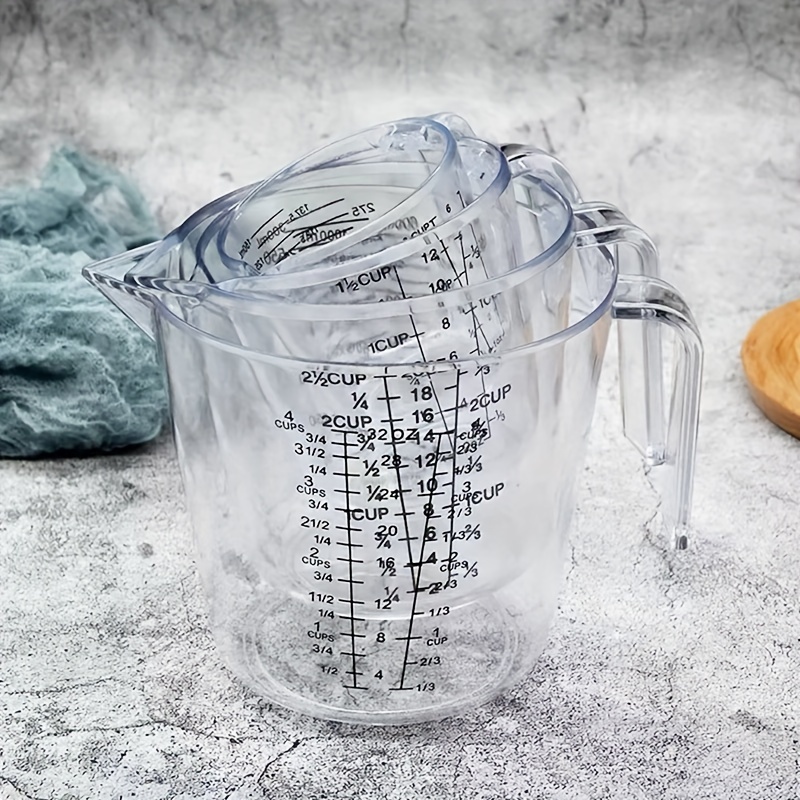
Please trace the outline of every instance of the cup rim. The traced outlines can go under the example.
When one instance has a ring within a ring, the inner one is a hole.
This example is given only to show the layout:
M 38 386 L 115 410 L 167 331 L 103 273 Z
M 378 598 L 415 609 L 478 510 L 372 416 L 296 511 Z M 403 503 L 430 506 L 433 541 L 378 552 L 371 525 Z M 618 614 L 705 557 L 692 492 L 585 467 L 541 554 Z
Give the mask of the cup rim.
M 609 280 L 608 291 L 598 300 L 593 309 L 572 324 L 553 334 L 507 350 L 463 357 L 446 361 L 386 362 L 374 363 L 352 360 L 325 360 L 267 353 L 228 341 L 192 325 L 179 317 L 161 301 L 148 292 L 157 306 L 156 313 L 165 318 L 166 322 L 215 348 L 252 361 L 284 365 L 293 364 L 309 368 L 330 369 L 347 369 L 369 374 L 385 374 L 389 371 L 402 370 L 409 373 L 437 371 L 469 365 L 495 364 L 502 360 L 522 357 L 563 344 L 591 328 L 605 316 L 613 303 L 619 276 L 616 264 L 612 264 L 612 274 Z
M 564 227 L 550 245 L 532 258 L 496 276 L 443 292 L 380 302 L 348 303 L 307 303 L 279 296 L 267 284 L 262 288 L 253 284 L 261 278 L 236 278 L 220 283 L 202 283 L 178 279 L 144 275 L 126 276 L 126 281 L 147 291 L 190 297 L 196 302 L 211 300 L 219 308 L 247 308 L 247 313 L 284 319 L 315 321 L 337 321 L 378 319 L 426 313 L 469 303 L 499 292 L 506 291 L 544 271 L 560 260 L 572 245 L 575 236 L 573 211 L 569 203 L 558 191 L 545 181 L 532 175 L 525 174 L 516 176 L 516 180 L 533 182 L 553 199 L 564 215 Z M 240 291 L 238 285 L 240 281 L 247 286 L 248 291 Z M 335 281 L 336 276 L 330 276 L 326 283 Z
M 316 267 L 302 268 L 295 272 L 272 274 L 260 274 L 253 276 L 275 291 L 291 290 L 344 279 L 376 267 L 405 258 L 425 246 L 423 236 L 413 237 L 372 254 L 351 258 L 338 264 L 327 264 Z M 445 238 L 470 224 L 501 198 L 514 179 L 500 149 L 490 143 L 471 137 L 461 137 L 457 143 L 457 147 L 474 145 L 494 151 L 497 158 L 497 171 L 486 189 L 473 201 L 445 221 L 431 230 L 430 235 Z M 236 212 L 233 208 L 212 221 L 198 243 L 195 254 L 198 264 L 209 277 L 202 254 L 215 237 L 222 262 L 230 269 L 238 272 L 241 277 L 247 277 L 248 265 L 243 260 L 234 258 L 224 251 L 224 239 L 228 233 L 232 215 Z M 382 221 L 372 232 L 378 232 L 391 223 L 384 214 Z M 392 209 L 392 219 L 395 210 L 408 201 L 413 200 L 413 195 Z M 365 226 L 358 231 L 359 238 L 368 235 Z M 317 257 L 327 245 L 323 245 L 313 250 Z M 341 243 L 347 237 L 343 237 L 336 242 Z
M 540 274 L 558 262 L 575 243 L 574 217 L 570 206 L 560 193 L 541 179 L 529 176 L 560 201 L 568 212 L 564 230 L 551 246 L 530 260 L 501 275 L 473 285 L 437 294 L 391 301 L 360 304 L 309 304 L 270 300 L 263 297 L 227 291 L 214 284 L 203 284 L 167 279 L 113 279 L 119 289 L 138 289 L 145 292 L 154 305 L 156 314 L 164 317 L 166 322 L 215 347 L 255 361 L 283 363 L 294 362 L 308 366 L 347 368 L 364 371 L 382 371 L 386 369 L 407 369 L 441 368 L 445 365 L 495 363 L 499 360 L 519 356 L 565 342 L 591 327 L 607 313 L 613 301 L 619 276 L 617 264 L 609 261 L 611 272 L 606 293 L 596 301 L 593 308 L 573 323 L 550 335 L 508 350 L 465 357 L 445 362 L 383 362 L 376 364 L 353 360 L 319 360 L 265 353 L 218 337 L 185 321 L 171 309 L 165 296 L 182 295 L 196 304 L 211 299 L 221 309 L 233 307 L 255 315 L 302 321 L 351 321 L 356 325 L 359 320 L 387 318 L 427 313 L 470 303 L 497 292 L 507 290 Z M 190 295 L 185 292 L 187 285 L 195 289 Z
M 371 134 L 381 131 L 389 132 L 401 126 L 415 126 L 423 132 L 426 127 L 433 129 L 442 139 L 443 147 L 441 157 L 431 171 L 413 192 L 394 206 L 385 214 L 337 240 L 315 247 L 307 256 L 297 256 L 298 269 L 294 272 L 278 276 L 266 276 L 256 273 L 259 277 L 281 277 L 306 275 L 314 269 L 304 269 L 308 264 L 327 257 L 364 238 L 373 235 L 403 216 L 408 207 L 419 202 L 419 192 L 430 192 L 433 186 L 447 175 L 446 169 L 453 165 L 457 157 L 457 140 L 453 133 L 442 123 L 430 117 L 409 117 L 378 124 L 337 140 L 321 145 L 272 175 L 255 184 L 249 193 L 238 202 L 225 216 L 225 222 L 218 234 L 218 243 L 221 260 L 231 269 L 238 269 L 245 273 L 254 271 L 252 266 L 225 250 L 225 239 L 232 223 L 241 212 L 242 207 L 247 203 L 255 200 L 260 192 L 273 186 L 280 187 L 282 183 L 309 174 L 316 160 L 328 151 L 346 150 L 347 145 L 365 141 Z M 285 288 L 298 288 L 305 284 L 288 282 Z

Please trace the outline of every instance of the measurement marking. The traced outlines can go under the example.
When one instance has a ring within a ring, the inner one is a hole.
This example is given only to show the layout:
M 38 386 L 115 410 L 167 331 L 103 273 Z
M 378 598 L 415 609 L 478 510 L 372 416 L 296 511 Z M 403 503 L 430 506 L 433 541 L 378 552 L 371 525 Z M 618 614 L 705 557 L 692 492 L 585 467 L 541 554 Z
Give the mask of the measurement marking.
M 455 520 L 455 513 L 451 510 L 450 515 L 450 526 L 448 540 L 448 560 L 447 583 L 449 583 L 452 577 L 453 543 L 453 536 Z M 453 509 L 455 503 L 457 450 L 455 447 L 452 452 L 451 467 L 451 476 L 450 485 L 451 491 L 450 504 L 443 507 Z M 455 391 L 456 395 L 455 404 L 456 408 L 454 422 L 454 429 L 458 426 L 460 383 L 461 375 L 466 373 L 461 370 L 457 370 L 456 374 Z
M 459 274 L 449 254 L 449 248 L 445 246 L 442 240 L 438 235 L 434 234 L 435 237 L 439 242 L 452 270 L 459 287 L 463 287 L 464 284 L 462 284 L 459 278 Z M 461 244 L 462 258 L 464 253 L 463 248 L 463 236 L 460 240 Z
M 339 224 L 356 223 L 362 221 L 361 219 L 354 219 L 342 220 L 341 218 L 346 216 L 350 211 L 344 211 L 325 220 L 298 227 L 291 229 L 291 232 L 295 233 L 300 232 L 314 228 L 334 224 Z M 302 216 L 298 218 L 298 220 L 303 219 L 311 212 L 308 212 Z
M 360 495 L 361 492 L 357 490 L 345 489 L 336 489 L 336 488 L 332 491 L 339 493 L 350 495 Z
M 351 521 L 350 498 L 351 494 L 349 482 L 350 475 L 347 466 L 347 449 L 349 445 L 346 432 L 342 432 L 341 446 L 343 450 L 344 457 L 345 505 L 344 509 L 337 509 L 345 512 L 346 518 L 346 544 L 349 554 L 353 547 L 352 536 L 353 530 Z M 341 602 L 347 602 L 349 609 L 351 648 L 355 652 L 355 642 L 356 638 L 355 629 L 356 618 L 354 613 L 356 604 L 364 605 L 363 601 L 355 601 L 354 593 L 353 559 L 347 558 L 348 563 L 349 591 L 347 600 L 337 599 Z M 357 688 L 356 661 L 352 656 L 353 688 Z
M 338 614 L 338 618 L 350 620 L 355 621 L 365 621 L 366 618 L 357 617 L 352 615 Z
M 470 351 L 470 354 L 476 353 L 481 355 L 480 347 L 477 340 L 479 329 L 485 341 L 488 349 L 491 352 L 491 348 L 488 338 L 483 330 L 482 324 L 478 320 L 475 313 L 476 309 L 474 303 L 470 302 L 470 306 L 468 310 L 471 312 L 473 321 L 473 334 L 476 341 L 476 351 Z M 459 240 L 463 265 L 464 269 L 461 273 L 458 272 L 451 258 L 447 256 L 452 270 L 460 287 L 465 285 L 461 280 L 462 276 L 467 278 L 466 285 L 470 285 L 467 274 L 466 257 L 464 250 L 463 239 L 463 235 Z
M 364 218 L 354 219 L 340 219 L 348 214 L 348 212 L 344 212 L 340 214 L 325 220 L 304 226 L 296 227 L 288 230 L 293 233 L 302 233 L 306 231 L 331 225 L 343 225 L 368 221 Z M 326 244 L 333 239 L 327 239 L 323 242 L 318 242 L 315 244 Z M 352 231 L 352 228 L 347 229 Z
M 416 342 L 423 362 L 427 362 L 428 360 L 425 354 L 420 338 L 421 334 L 417 329 L 415 320 L 413 315 L 409 314 L 409 319 Z M 446 422 L 435 386 L 433 379 L 433 375 L 427 374 L 426 376 L 430 385 L 435 402 L 443 425 L 446 427 Z M 398 273 L 396 264 L 393 268 L 396 279 L 403 298 L 406 298 L 406 294 Z M 451 438 L 450 445 L 451 449 L 455 447 L 455 442 Z M 388 396 L 388 386 L 387 386 L 385 391 Z
M 492 348 L 486 335 L 483 329 L 482 323 L 477 319 L 475 305 L 471 304 L 470 308 L 466 310 L 472 315 L 473 325 L 472 334 L 474 338 L 476 346 L 476 352 L 480 355 L 482 355 L 478 338 L 479 331 L 482 335 L 487 347 L 487 352 L 491 352 Z
M 419 551 L 418 566 L 415 574 L 414 567 L 414 559 L 410 552 L 411 548 L 409 543 L 409 561 L 413 587 L 414 591 L 408 625 L 407 635 L 399 683 L 400 687 L 404 686 L 406 671 L 408 666 L 411 640 L 413 630 L 414 618 L 423 612 L 415 612 L 420 594 L 419 588 L 427 538 L 423 535 Z M 439 433 L 436 443 L 433 466 L 433 472 L 437 469 L 443 433 Z M 425 527 L 432 515 L 425 514 Z M 428 506 L 432 508 L 432 494 L 428 500 Z
M 481 263 L 485 278 L 489 278 L 488 272 L 483 255 L 482 249 L 477 247 L 478 243 L 473 224 L 469 223 L 470 229 L 477 248 L 477 256 Z M 492 298 L 492 305 L 497 317 L 501 337 L 505 338 L 505 331 L 501 316 L 498 309 L 496 298 Z M 481 371 L 481 376 L 482 391 L 486 393 L 485 376 Z M 491 422 L 486 408 L 488 428 L 488 434 L 491 438 Z M 489 345 L 489 353 L 495 349 Z
M 476 347 L 470 351 L 470 355 L 482 355 L 478 337 L 479 331 L 483 338 L 487 348 L 487 352 L 492 352 L 493 349 L 485 332 L 482 323 L 478 321 L 476 314 L 476 307 L 471 301 L 468 310 L 472 317 L 473 323 L 473 334 Z M 467 286 L 469 282 L 467 275 L 467 260 L 464 248 L 463 235 L 459 235 L 458 238 L 460 246 L 463 269 L 463 274 L 467 279 Z M 477 239 L 472 225 L 470 223 L 470 229 L 483 266 L 485 275 L 488 280 L 488 273 L 485 266 L 480 248 L 477 248 Z M 488 436 L 491 437 L 491 422 L 489 416 L 488 406 L 485 411 L 488 431 Z M 480 377 L 481 381 L 482 391 L 485 395 L 486 391 L 485 377 L 482 371 Z M 497 309 L 496 300 L 492 300 L 493 305 L 499 321 L 500 317 Z M 458 273 L 456 273 L 456 277 L 461 285 Z M 451 265 L 455 273 L 455 268 L 451 260 Z M 501 323 L 501 332 L 504 333 Z
M 334 200 L 321 205 L 321 206 L 311 209 L 302 216 L 307 216 L 323 209 L 344 201 L 345 197 L 341 197 Z
M 335 559 L 338 561 L 357 563 L 365 563 L 364 560 L 358 559 L 338 557 Z M 341 543 L 337 542 L 337 544 L 347 544 L 345 543 Z M 338 579 L 341 580 L 346 580 L 344 579 Z
M 342 655 L 349 656 L 354 656 L 358 658 L 363 657 L 367 654 L 353 651 L 340 651 L 341 656 Z
M 345 436 L 349 434 L 353 433 L 353 430 L 349 428 L 330 428 L 331 432 Z M 343 442 L 332 441 L 331 443 L 335 445 L 343 445 Z
M 334 204 L 342 202 L 346 198 L 338 198 L 338 199 L 331 201 L 316 208 L 308 210 L 305 214 L 301 216 L 304 218 Z M 281 261 L 288 256 L 293 253 L 297 246 L 296 244 L 288 250 L 283 258 L 278 260 Z M 287 238 L 292 235 L 293 231 L 291 229 L 285 238 L 281 240 L 281 243 Z M 291 224 L 291 223 L 284 222 L 282 225 Z M 280 243 L 279 244 L 273 249 L 277 249 Z M 280 213 L 285 209 L 281 209 Z M 277 214 L 272 217 L 277 216 Z M 299 219 L 302 217 L 297 217 Z M 261 228 L 258 229 L 261 230 Z
M 293 234 L 288 233 L 281 239 L 278 242 L 272 249 L 262 255 L 263 258 L 266 259 L 270 257 L 283 243 Z M 291 248 L 287 253 L 287 254 L 291 252 Z
M 300 247 L 299 242 L 292 249 L 299 253 L 309 249 L 323 245 L 335 240 L 330 239 L 323 242 L 316 242 Z M 341 229 L 341 234 L 343 236 L 350 232 L 355 228 L 352 227 Z
M 286 209 L 282 208 L 270 217 L 258 228 L 253 232 L 249 238 L 251 239 L 255 238 L 260 231 L 274 219 Z
M 382 378 L 384 385 L 388 418 L 388 423 L 390 427 L 390 437 L 394 464 L 398 465 L 399 461 L 394 433 L 394 419 L 389 399 L 390 395 L 388 388 L 388 378 L 385 374 Z M 399 497 L 401 512 L 395 516 L 402 516 L 405 536 L 401 539 L 407 542 L 408 561 L 413 561 L 413 554 L 411 546 L 412 539 L 408 526 L 408 519 L 410 515 L 405 506 L 405 492 L 399 491 Z M 410 642 L 407 640 L 400 680 L 400 687 L 403 687 Z M 395 472 L 397 488 L 402 490 L 402 481 L 399 469 L 395 465 Z M 409 619 L 408 637 L 412 634 L 411 627 L 413 623 L 413 615 Z M 435 470 L 441 436 L 437 440 L 437 449 L 434 464 Z M 412 585 L 416 586 L 416 581 L 412 568 Z M 415 592 L 411 609 L 418 596 Z
M 414 562 L 410 562 L 403 564 L 403 567 L 420 567 L 424 565 L 425 561 L 416 561 Z
M 363 585 L 365 582 L 361 580 L 346 578 L 337 578 L 337 582 L 344 582 L 350 584 L 359 584 Z M 352 559 L 336 559 L 339 560 L 346 561 L 351 564 L 354 563 Z M 364 563 L 362 561 L 358 563 Z
M 492 349 L 488 338 L 483 328 L 483 324 L 477 317 L 475 312 L 478 310 L 472 302 L 468 310 L 471 314 L 473 318 L 474 327 L 473 331 L 476 338 L 476 345 L 477 343 L 477 333 L 480 332 L 489 351 Z

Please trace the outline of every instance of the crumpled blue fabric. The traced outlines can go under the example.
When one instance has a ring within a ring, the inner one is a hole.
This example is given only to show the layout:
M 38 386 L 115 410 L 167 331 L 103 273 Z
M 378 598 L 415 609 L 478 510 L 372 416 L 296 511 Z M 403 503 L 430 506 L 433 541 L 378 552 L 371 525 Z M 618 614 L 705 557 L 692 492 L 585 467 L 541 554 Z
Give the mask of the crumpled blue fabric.
M 158 228 L 140 193 L 123 175 L 73 150 L 63 149 L 54 154 L 44 171 L 39 188 L 17 187 L 0 190 L 0 457 L 27 457 L 70 451 L 105 451 L 148 441 L 159 433 L 167 417 L 166 391 L 154 344 L 80 275 L 82 265 L 160 238 Z

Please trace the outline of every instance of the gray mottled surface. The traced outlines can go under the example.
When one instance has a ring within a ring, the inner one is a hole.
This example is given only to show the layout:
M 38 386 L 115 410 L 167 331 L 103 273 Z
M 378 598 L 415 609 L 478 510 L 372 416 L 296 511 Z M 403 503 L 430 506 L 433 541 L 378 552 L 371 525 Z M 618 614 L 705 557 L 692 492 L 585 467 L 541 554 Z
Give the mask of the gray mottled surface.
M 587 196 L 616 201 L 659 241 L 666 276 L 681 287 L 697 312 L 707 351 L 693 550 L 678 556 L 668 552 L 650 521 L 658 501 L 621 435 L 614 361 L 608 358 L 573 533 L 572 563 L 549 647 L 529 680 L 499 701 L 448 723 L 391 730 L 361 729 L 309 720 L 267 705 L 240 688 L 220 666 L 206 630 L 173 449 L 168 441 L 104 459 L 0 463 L 0 798 L 392 798 L 648 798 L 797 799 L 800 709 L 800 445 L 765 421 L 748 400 L 738 360 L 739 345 L 752 321 L 772 306 L 800 297 L 800 8 L 797 3 L 573 0 L 569 2 L 299 2 L 154 0 L 2 0 L 0 7 L 0 170 L 4 179 L 32 173 L 52 145 L 65 139 L 120 164 L 137 178 L 169 226 L 210 197 L 265 174 L 326 138 L 405 113 L 449 108 L 465 115 L 487 136 L 551 146 L 570 166 Z

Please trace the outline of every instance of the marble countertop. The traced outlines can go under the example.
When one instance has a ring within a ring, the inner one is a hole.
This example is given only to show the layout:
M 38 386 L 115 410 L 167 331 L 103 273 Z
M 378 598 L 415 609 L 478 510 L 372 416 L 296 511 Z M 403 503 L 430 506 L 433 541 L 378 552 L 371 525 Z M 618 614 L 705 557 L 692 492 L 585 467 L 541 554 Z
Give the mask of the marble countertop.
M 264 703 L 236 683 L 218 660 L 207 630 L 173 446 L 167 437 L 134 451 L 96 458 L 0 462 L 0 798 L 198 798 L 239 800 L 473 798 L 796 800 L 800 795 L 800 445 L 764 419 L 749 399 L 738 358 L 742 338 L 761 313 L 800 296 L 800 6 L 767 2 L 611 2 L 357 2 L 226 0 L 215 5 L 145 0 L 121 4 L 98 0 L 8 0 L 0 11 L 0 177 L 31 175 L 54 145 L 67 141 L 117 164 L 138 180 L 167 228 L 208 199 L 266 174 L 321 142 L 378 121 L 446 108 L 466 116 L 487 139 L 534 142 L 564 159 L 587 197 L 617 203 L 657 240 L 665 277 L 679 287 L 694 310 L 707 348 L 692 549 L 674 554 L 652 522 L 659 501 L 621 431 L 616 362 L 609 347 L 572 535 L 571 562 L 549 645 L 529 679 L 500 699 L 459 718 L 416 727 L 367 729 L 309 719 Z

